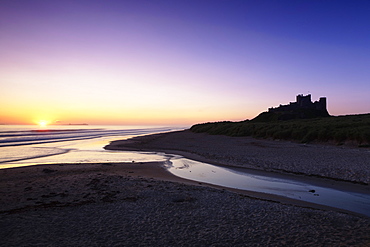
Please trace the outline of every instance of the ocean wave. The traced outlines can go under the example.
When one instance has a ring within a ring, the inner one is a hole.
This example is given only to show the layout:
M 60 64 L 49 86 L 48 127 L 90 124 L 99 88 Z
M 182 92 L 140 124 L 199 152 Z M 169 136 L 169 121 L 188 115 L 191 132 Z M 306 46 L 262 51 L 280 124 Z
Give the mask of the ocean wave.
M 61 129 L 39 130 L 10 131 L 0 131 L 0 147 L 25 145 L 67 141 L 88 139 L 104 137 L 105 136 L 118 136 L 135 135 L 139 135 L 156 132 L 166 132 L 174 129 L 167 127 L 159 128 L 151 128 L 129 129 L 99 129 L 95 128 L 89 129 Z

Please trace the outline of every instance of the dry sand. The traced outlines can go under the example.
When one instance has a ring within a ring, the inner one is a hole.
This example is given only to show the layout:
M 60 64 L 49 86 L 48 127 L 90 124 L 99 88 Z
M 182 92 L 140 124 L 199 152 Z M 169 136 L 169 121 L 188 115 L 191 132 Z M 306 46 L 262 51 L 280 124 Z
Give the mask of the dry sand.
M 177 178 L 166 171 L 160 163 L 146 163 L 84 164 L 46 165 L 0 170 L 0 246 L 340 246 L 370 246 L 370 219 L 353 215 L 327 210 L 321 210 L 264 200 L 260 200 L 225 190 L 201 186 L 197 183 Z M 135 139 L 129 142 L 137 148 L 150 149 L 159 143 L 158 150 L 177 149 L 186 154 L 207 160 L 211 158 L 199 155 L 208 143 L 202 144 L 203 139 L 186 132 L 178 132 L 148 138 L 139 142 Z M 176 135 L 180 137 L 187 136 L 189 142 L 185 144 L 178 140 L 176 144 L 185 146 L 179 148 L 175 144 Z M 114 148 L 133 148 L 118 142 Z M 259 140 L 253 140 L 258 144 L 252 146 L 259 146 Z M 220 163 L 229 164 L 220 159 Z

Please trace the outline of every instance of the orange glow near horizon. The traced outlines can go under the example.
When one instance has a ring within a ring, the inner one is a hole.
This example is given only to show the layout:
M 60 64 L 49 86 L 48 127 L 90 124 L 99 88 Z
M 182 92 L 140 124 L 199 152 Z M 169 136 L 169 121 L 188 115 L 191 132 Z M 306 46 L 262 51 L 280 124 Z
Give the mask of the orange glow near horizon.
M 29 125 L 38 125 L 42 127 L 50 125 L 86 124 L 91 125 L 145 125 L 190 126 L 198 123 L 224 121 L 241 121 L 253 118 L 270 107 L 276 106 L 280 103 L 284 104 L 294 99 L 294 93 L 280 96 L 278 100 L 270 99 L 269 94 L 265 97 L 249 96 L 247 101 L 231 98 L 232 95 L 212 93 L 207 94 L 203 92 L 169 92 L 165 91 L 163 95 L 151 88 L 156 94 L 147 92 L 132 94 L 124 94 L 125 98 L 119 95 L 126 91 L 111 92 L 111 97 L 102 99 L 96 95 L 85 98 L 85 94 L 70 94 L 67 98 L 62 96 L 45 92 L 46 97 L 25 97 L 28 90 L 20 91 L 17 101 L 12 100 L 12 97 L 7 95 L 0 99 L 0 105 L 4 106 L 0 112 L 0 124 Z M 339 115 L 345 113 L 353 113 L 356 109 L 349 109 L 345 102 L 335 102 L 335 98 L 328 95 L 328 112 L 333 115 Z M 204 100 L 204 104 L 197 103 Z
M 155 107 L 149 108 L 129 106 L 125 107 L 101 103 L 101 105 L 93 105 L 89 107 L 78 107 L 74 108 L 67 104 L 63 107 L 50 104 L 49 108 L 44 107 L 41 111 L 39 107 L 34 107 L 30 104 L 24 104 L 24 108 L 18 107 L 5 109 L 0 115 L 0 124 L 31 125 L 35 124 L 41 127 L 45 127 L 49 125 L 81 124 L 96 125 L 174 125 L 190 126 L 199 123 L 221 121 L 240 121 L 253 118 L 261 112 L 266 110 L 263 105 L 247 105 L 243 107 L 232 105 L 227 105 L 219 106 L 216 110 L 211 108 L 200 107 L 194 110 L 192 108 L 176 106 L 176 109 Z M 328 106 L 329 113 L 333 115 L 340 115 L 338 109 Z M 271 106 L 275 105 L 271 102 Z
M 201 110 L 193 112 L 191 109 L 159 109 L 155 110 L 149 109 L 116 109 L 105 104 L 105 108 L 97 109 L 72 109 L 56 111 L 46 111 L 38 114 L 36 109 L 28 109 L 24 111 L 16 111 L 6 114 L 0 114 L 0 124 L 29 125 L 36 125 L 43 127 L 50 125 L 80 124 L 97 125 L 181 125 L 188 126 L 199 123 L 228 120 L 233 121 L 239 121 L 253 117 L 253 114 L 245 115 L 238 111 L 232 111 L 226 112 L 224 108 L 216 112 L 213 111 Z
M 50 123 L 46 120 L 40 120 L 39 122 L 38 120 L 38 125 L 41 127 L 45 127 Z
M 240 121 L 253 118 L 270 107 L 275 107 L 295 100 L 296 95 L 312 92 L 312 99 L 327 97 L 329 114 L 335 115 L 369 113 L 370 72 L 368 68 L 370 60 L 368 17 L 368 3 L 355 5 L 350 12 L 345 3 L 336 5 L 331 15 L 322 15 L 334 7 L 329 3 L 318 4 L 307 1 L 307 10 L 298 15 L 292 10 L 298 6 L 283 2 L 278 12 L 273 1 L 239 1 L 230 1 L 214 0 L 211 4 L 194 1 L 160 1 L 144 4 L 140 1 L 82 1 L 69 1 L 22 1 L 22 7 L 15 1 L 1 1 L 0 20 L 0 125 L 38 125 L 42 119 L 50 125 L 86 124 L 91 125 L 190 125 L 199 123 L 221 121 Z M 246 21 L 245 14 L 249 10 L 255 13 Z M 348 18 L 342 18 L 342 12 L 348 14 Z

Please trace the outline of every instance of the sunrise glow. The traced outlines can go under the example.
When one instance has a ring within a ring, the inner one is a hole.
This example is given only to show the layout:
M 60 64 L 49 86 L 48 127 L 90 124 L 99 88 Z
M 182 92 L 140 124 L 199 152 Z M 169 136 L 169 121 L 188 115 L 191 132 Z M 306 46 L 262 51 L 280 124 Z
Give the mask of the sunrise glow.
M 182 124 L 189 125 L 201 122 L 230 120 L 235 121 L 250 119 L 271 107 L 294 100 L 295 95 L 311 93 L 313 98 L 327 97 L 329 114 L 336 115 L 366 113 L 370 111 L 370 82 L 370 53 L 369 5 L 367 1 L 357 1 L 353 4 L 325 1 L 217 1 L 44 1 L 7 1 L 2 1 L 0 12 L 0 90 L 0 124 L 34 124 L 36 119 L 57 119 L 63 123 L 114 124 Z M 38 125 L 48 125 L 45 120 Z
M 44 120 L 40 120 L 39 122 L 38 120 L 38 125 L 41 127 L 45 127 L 50 123 L 48 121 Z

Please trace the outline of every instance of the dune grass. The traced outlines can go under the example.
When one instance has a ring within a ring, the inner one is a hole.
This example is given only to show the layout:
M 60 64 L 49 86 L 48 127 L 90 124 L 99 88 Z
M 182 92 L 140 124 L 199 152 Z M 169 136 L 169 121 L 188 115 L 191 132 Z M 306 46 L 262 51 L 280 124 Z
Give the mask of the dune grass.
M 315 142 L 333 142 L 339 145 L 350 142 L 362 147 L 370 147 L 370 114 L 362 114 L 360 115 L 332 116 L 323 118 L 303 119 L 297 119 L 282 121 L 277 120 L 264 122 L 252 120 L 247 120 L 239 122 L 228 122 L 230 121 L 209 123 L 197 124 L 191 127 L 191 131 L 198 133 L 205 132 L 214 135 L 224 135 L 237 137 L 240 136 L 251 136 L 257 138 L 267 138 L 298 141 L 304 143 Z

